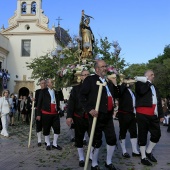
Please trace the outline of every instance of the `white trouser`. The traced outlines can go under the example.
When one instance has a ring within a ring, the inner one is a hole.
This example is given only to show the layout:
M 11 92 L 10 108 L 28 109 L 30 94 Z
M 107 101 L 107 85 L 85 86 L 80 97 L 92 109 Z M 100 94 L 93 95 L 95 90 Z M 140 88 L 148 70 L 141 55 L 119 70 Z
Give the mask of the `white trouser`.
M 1 115 L 2 128 L 1 135 L 8 136 L 7 127 L 8 129 L 8 114 L 4 114 L 6 115 Z
M 168 115 L 169 116 L 164 116 L 164 119 L 163 124 L 169 125 L 167 124 L 169 124 L 169 120 L 170 116 Z

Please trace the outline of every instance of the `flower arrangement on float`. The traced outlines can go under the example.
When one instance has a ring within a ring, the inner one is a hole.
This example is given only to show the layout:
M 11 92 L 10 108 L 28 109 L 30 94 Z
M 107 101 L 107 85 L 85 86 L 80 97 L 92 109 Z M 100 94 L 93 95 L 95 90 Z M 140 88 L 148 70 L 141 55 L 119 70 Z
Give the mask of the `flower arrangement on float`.
M 95 73 L 94 66 L 94 61 L 92 60 L 85 60 L 87 61 L 82 61 L 79 63 L 76 62 L 76 63 L 66 65 L 66 66 L 61 67 L 61 69 L 57 71 L 57 77 L 60 81 L 61 82 L 63 83 L 63 87 L 71 86 L 80 82 L 81 81 L 80 78 L 81 73 L 83 70 L 87 70 L 91 73 L 89 74 L 93 74 Z

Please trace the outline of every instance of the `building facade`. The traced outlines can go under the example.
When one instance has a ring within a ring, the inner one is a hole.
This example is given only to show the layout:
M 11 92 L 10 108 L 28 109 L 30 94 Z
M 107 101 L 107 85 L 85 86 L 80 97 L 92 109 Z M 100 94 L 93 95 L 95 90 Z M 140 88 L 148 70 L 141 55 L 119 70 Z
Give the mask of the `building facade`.
M 10 81 L 8 81 L 8 89 L 12 92 L 19 95 L 28 95 L 29 91 L 33 91 L 37 89 L 37 81 L 32 79 L 31 80 L 31 76 L 32 70 L 28 70 L 26 63 L 31 61 L 35 58 L 46 55 L 47 53 L 51 51 L 56 47 L 57 43 L 55 39 L 55 26 L 51 29 L 48 28 L 48 24 L 49 20 L 47 16 L 45 16 L 42 7 L 42 0 L 17 0 L 17 9 L 14 14 L 9 20 L 9 27 L 5 29 L 2 27 L 0 34 L 0 61 L 3 68 L 7 69 L 10 74 Z

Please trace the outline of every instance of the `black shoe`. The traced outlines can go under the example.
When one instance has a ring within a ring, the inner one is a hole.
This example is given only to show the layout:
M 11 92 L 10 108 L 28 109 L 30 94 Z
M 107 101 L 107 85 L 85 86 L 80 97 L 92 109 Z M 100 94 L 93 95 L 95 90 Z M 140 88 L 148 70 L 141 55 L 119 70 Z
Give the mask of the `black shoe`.
M 132 156 L 135 157 L 141 156 L 141 153 L 136 153 L 132 152 Z
M 63 150 L 61 149 L 63 148 L 58 145 L 56 146 L 52 145 L 52 148 L 59 150 Z
M 87 146 L 85 145 L 87 145 L 87 141 L 85 140 L 83 140 L 83 145 Z
M 69 141 L 74 142 L 75 142 L 75 138 L 73 138 Z
M 77 147 L 77 143 L 75 141 L 74 146 Z
M 152 153 L 146 153 L 147 158 L 151 161 L 153 162 L 157 162 L 156 158 L 154 157 Z
M 15 126 L 15 124 L 11 124 L 11 126 Z
M 80 162 L 79 160 L 79 165 L 80 167 L 84 167 L 85 163 L 82 159 Z
M 51 150 L 51 148 L 52 147 L 48 146 L 47 145 L 46 150 Z
M 125 158 L 130 158 L 130 155 L 127 153 L 125 153 L 121 155 Z
M 45 143 L 44 143 L 46 147 L 47 145 L 46 141 Z
M 100 167 L 97 165 L 94 167 L 91 166 L 91 170 L 100 170 Z
M 144 165 L 148 166 L 152 166 L 152 163 L 150 162 L 149 161 L 147 158 L 143 158 L 145 159 L 141 159 L 141 163 Z
M 92 160 L 93 159 L 89 158 L 89 162 L 92 162 Z M 99 160 L 97 161 L 98 163 L 99 165 Z
M 110 170 L 116 170 L 116 169 L 112 163 L 108 165 L 107 164 L 105 161 L 105 167 Z
M 37 144 L 39 148 L 41 146 L 41 142 L 40 142 Z

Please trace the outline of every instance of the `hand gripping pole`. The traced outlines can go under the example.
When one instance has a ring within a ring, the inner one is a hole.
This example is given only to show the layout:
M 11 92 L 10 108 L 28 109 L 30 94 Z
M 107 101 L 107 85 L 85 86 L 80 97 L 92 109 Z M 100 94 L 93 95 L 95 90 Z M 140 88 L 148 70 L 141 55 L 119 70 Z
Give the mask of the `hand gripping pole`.
M 86 158 L 84 169 L 85 170 L 87 170 L 88 165 L 89 161 L 89 158 L 92 144 L 95 130 L 97 119 L 97 117 L 93 117 L 92 129 L 91 130 L 89 142 L 88 147 Z M 99 82 L 101 81 L 97 81 L 96 83 L 99 87 L 97 99 L 95 110 L 98 111 L 99 109 L 99 108 L 101 97 L 103 86 L 106 86 L 106 82 L 102 83 Z

